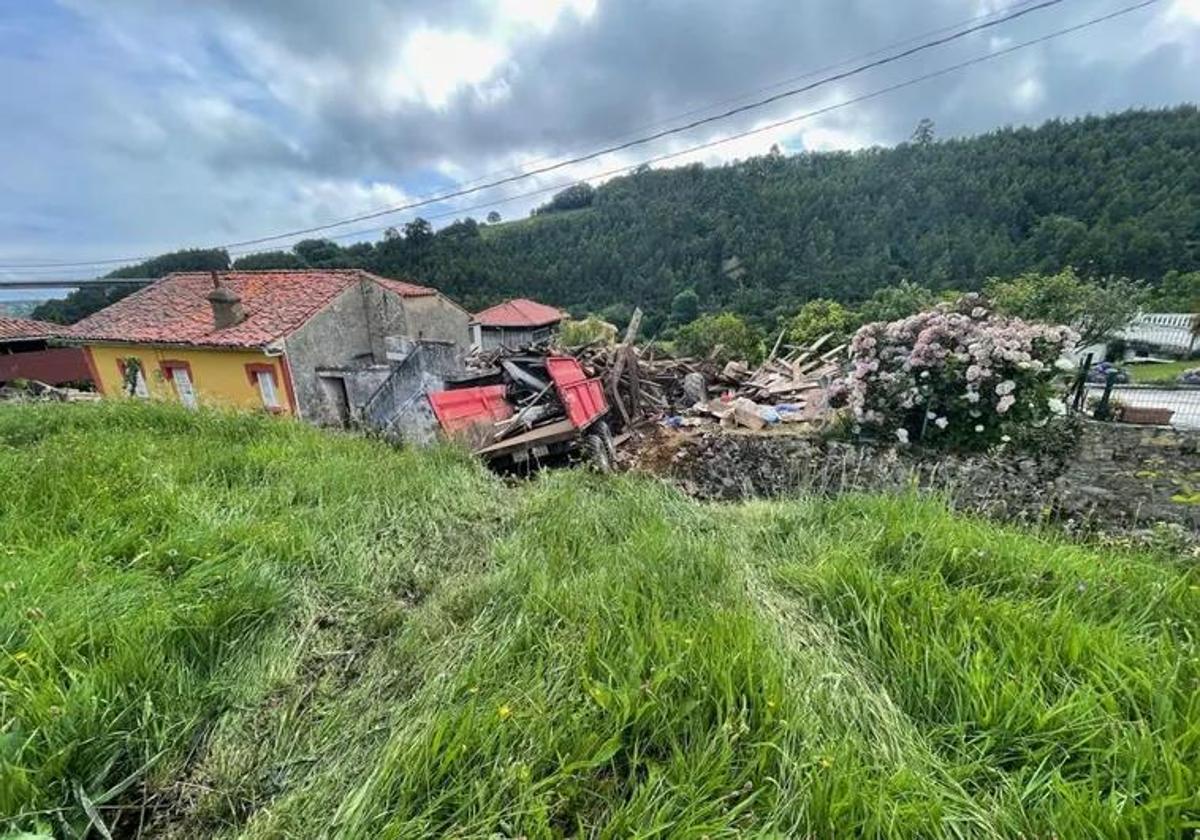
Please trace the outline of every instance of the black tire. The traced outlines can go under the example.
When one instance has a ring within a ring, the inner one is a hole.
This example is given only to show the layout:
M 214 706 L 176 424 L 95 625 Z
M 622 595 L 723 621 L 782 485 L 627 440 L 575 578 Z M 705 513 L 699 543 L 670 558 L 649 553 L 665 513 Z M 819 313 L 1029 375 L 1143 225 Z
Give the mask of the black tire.
M 610 465 L 615 466 L 617 463 L 617 454 L 610 426 L 606 421 L 602 420 L 597 423 L 595 428 L 597 433 L 602 437 L 607 453 Z
M 604 435 L 595 433 L 589 433 L 583 437 L 583 449 L 587 463 L 596 471 L 602 473 L 609 473 L 612 469 L 612 461 L 609 456 L 610 445 L 606 443 Z

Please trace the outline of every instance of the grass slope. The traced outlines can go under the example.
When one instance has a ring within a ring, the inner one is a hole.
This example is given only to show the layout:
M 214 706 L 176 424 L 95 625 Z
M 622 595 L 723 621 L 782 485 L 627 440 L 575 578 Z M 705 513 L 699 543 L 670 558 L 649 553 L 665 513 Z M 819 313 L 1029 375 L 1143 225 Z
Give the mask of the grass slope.
M 1200 825 L 1200 572 L 1192 561 L 1097 552 L 949 515 L 935 502 L 899 497 L 701 506 L 650 480 L 560 472 L 523 487 L 505 487 L 455 451 L 407 452 L 267 418 L 187 412 L 166 407 L 100 405 L 0 409 L 0 827 L 77 837 L 95 814 L 118 836 L 219 837 L 765 836 L 1177 837 Z

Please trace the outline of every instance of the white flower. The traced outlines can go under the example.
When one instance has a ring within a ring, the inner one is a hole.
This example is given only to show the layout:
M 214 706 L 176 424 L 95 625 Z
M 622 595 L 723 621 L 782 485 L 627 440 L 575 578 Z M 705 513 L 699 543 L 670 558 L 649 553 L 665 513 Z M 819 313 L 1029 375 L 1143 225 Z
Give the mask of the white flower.
M 897 429 L 895 433 L 901 444 L 909 444 L 909 437 L 908 432 L 905 428 Z
M 1075 371 L 1076 366 L 1072 361 L 1064 357 L 1061 357 L 1055 361 L 1054 366 L 1061 371 Z
M 1066 414 L 1066 405 L 1063 400 L 1055 398 L 1051 398 L 1047 400 L 1047 405 L 1052 413 L 1060 416 Z
M 1008 435 L 1003 435 L 1001 436 L 1001 440 L 1004 444 L 1005 443 L 1011 442 L 1011 437 Z
M 979 424 L 978 424 L 974 427 L 974 431 L 977 433 L 982 433 L 984 430 L 984 426 Z
M 948 418 L 944 417 L 938 417 L 935 421 L 935 425 L 937 425 L 939 429 L 945 429 L 949 424 Z
M 1005 380 L 998 384 L 995 389 L 996 394 L 1002 396 L 1010 394 L 1016 389 L 1016 383 L 1011 380 Z
M 931 411 L 927 411 L 926 416 L 927 419 L 934 420 L 937 416 L 935 412 Z

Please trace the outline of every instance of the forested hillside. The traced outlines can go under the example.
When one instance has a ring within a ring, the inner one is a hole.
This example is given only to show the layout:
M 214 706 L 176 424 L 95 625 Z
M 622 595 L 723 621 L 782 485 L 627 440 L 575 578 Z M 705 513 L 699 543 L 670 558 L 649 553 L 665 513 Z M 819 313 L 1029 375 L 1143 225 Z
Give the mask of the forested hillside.
M 795 311 L 805 300 L 818 296 L 853 302 L 905 279 L 935 289 L 979 289 L 987 278 L 1073 266 L 1084 276 L 1122 275 L 1156 284 L 1168 270 L 1193 271 L 1200 265 L 1200 114 L 1188 106 L 1048 123 L 1036 128 L 1004 129 L 973 138 L 908 143 L 895 148 L 788 156 L 773 154 L 715 168 L 699 166 L 641 171 L 595 188 L 578 188 L 527 219 L 493 225 L 464 220 L 434 233 L 427 222 L 411 222 L 379 242 L 343 248 L 331 242 L 305 241 L 292 252 L 254 255 L 236 260 L 239 267 L 290 265 L 353 265 L 436 285 L 472 309 L 511 295 L 533 296 L 575 311 L 606 311 L 620 321 L 619 308 L 638 303 L 650 313 L 650 325 L 666 317 L 676 294 L 694 288 L 702 311 L 733 310 L 765 323 Z

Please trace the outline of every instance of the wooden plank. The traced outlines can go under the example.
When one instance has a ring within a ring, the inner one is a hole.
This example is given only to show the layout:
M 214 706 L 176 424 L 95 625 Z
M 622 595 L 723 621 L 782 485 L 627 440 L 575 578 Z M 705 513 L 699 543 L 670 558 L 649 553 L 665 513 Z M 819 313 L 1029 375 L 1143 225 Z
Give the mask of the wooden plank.
M 538 445 L 543 445 L 569 439 L 577 435 L 577 431 L 569 419 L 564 419 L 542 426 L 538 427 L 503 441 L 476 450 L 477 455 L 485 457 L 494 457 L 510 453 L 521 449 Z
M 782 329 L 768 357 L 768 361 L 774 360 L 779 350 L 784 337 L 786 333 L 786 329 Z
M 633 344 L 636 338 L 642 320 L 643 314 L 641 309 L 637 306 L 632 315 L 623 339 L 623 344 L 628 346 Z

